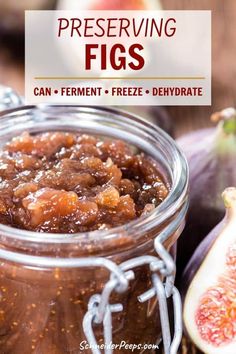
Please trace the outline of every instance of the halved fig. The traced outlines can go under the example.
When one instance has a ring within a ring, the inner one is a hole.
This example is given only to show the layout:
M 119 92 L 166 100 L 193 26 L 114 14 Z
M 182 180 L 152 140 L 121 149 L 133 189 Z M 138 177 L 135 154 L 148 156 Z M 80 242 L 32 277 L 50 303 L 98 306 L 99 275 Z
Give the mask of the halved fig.
M 184 322 L 187 331 L 193 342 L 206 354 L 231 354 L 236 353 L 236 188 L 231 187 L 226 189 L 222 194 L 226 210 L 226 215 L 222 221 L 204 240 L 195 251 L 183 275 L 183 283 L 186 290 L 183 312 Z

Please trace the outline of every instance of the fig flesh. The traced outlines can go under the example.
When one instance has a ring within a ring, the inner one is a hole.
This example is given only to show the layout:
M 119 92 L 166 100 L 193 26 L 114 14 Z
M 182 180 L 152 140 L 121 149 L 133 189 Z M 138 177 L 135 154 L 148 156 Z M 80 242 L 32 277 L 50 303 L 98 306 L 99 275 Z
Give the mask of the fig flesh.
M 226 207 L 226 215 L 222 221 L 204 240 L 195 251 L 184 273 L 182 282 L 187 290 L 185 296 L 183 314 L 185 327 L 192 341 L 206 354 L 231 354 L 236 353 L 236 188 L 231 187 L 225 190 L 222 196 Z
M 184 152 L 189 164 L 190 176 L 189 175 L 190 195 L 190 203 L 186 226 L 181 236 L 178 241 L 177 264 L 177 278 L 180 279 L 182 272 L 194 251 L 198 245 L 209 232 L 221 221 L 224 216 L 224 208 L 221 197 L 221 192 L 229 186 L 236 185 L 236 110 L 232 108 L 228 108 L 212 116 L 219 120 L 218 126 L 215 128 L 202 129 L 186 135 L 177 141 L 180 147 Z

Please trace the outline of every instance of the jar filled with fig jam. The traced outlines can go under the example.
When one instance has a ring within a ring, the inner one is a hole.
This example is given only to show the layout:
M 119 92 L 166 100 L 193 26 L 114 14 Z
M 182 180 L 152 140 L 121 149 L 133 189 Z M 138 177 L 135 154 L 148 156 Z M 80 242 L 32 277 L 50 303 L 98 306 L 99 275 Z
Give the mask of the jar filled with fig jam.
M 137 117 L 124 112 L 108 108 L 76 106 L 24 106 L 2 112 L 0 125 L 0 354 L 40 354 L 161 353 L 161 345 L 166 353 L 176 353 L 181 336 L 181 306 L 178 291 L 173 285 L 175 273 L 175 244 L 183 229 L 188 201 L 188 169 L 185 159 L 173 140 L 159 128 Z M 170 307 L 174 315 L 168 314 Z

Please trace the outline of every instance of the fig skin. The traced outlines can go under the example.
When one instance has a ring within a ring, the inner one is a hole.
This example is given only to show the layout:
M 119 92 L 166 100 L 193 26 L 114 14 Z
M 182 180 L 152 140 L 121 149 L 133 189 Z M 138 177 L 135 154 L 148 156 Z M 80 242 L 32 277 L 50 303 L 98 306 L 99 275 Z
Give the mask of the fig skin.
M 230 287 L 231 297 L 233 292 L 235 293 L 235 265 L 231 269 L 227 261 L 227 257 L 230 247 L 236 245 L 236 188 L 231 187 L 226 189 L 222 195 L 226 209 L 226 213 L 223 219 L 208 235 L 200 244 L 194 253 L 187 266 L 183 274 L 181 285 L 181 292 L 183 300 L 183 313 L 185 330 L 193 342 L 206 354 L 229 354 L 236 353 L 236 345 L 235 330 L 233 339 L 227 340 L 227 336 L 223 336 L 224 340 L 219 340 L 214 338 L 215 344 L 211 343 L 212 337 L 209 342 L 204 338 L 201 337 L 199 330 L 200 325 L 196 323 L 196 317 L 201 304 L 203 298 L 210 290 L 217 293 L 222 286 L 227 283 L 227 279 L 232 280 Z M 222 304 L 217 304 L 218 307 L 215 313 L 212 314 L 216 321 L 216 327 L 214 327 L 214 335 L 218 335 L 220 331 L 224 332 L 224 328 L 217 326 L 220 321 L 218 317 L 227 316 L 231 326 L 235 326 L 234 317 L 230 315 L 224 315 L 224 311 L 228 308 L 223 305 L 229 303 L 223 297 L 228 295 L 221 294 Z M 207 319 L 212 326 L 212 321 L 208 317 L 210 314 L 211 306 L 207 310 L 206 327 L 201 328 L 201 333 L 205 333 L 209 334 Z M 204 323 L 201 318 L 200 323 Z M 225 326 L 229 325 L 226 321 Z M 217 312 L 219 309 L 219 315 Z
M 183 299 L 184 299 L 189 286 L 194 277 L 196 273 L 200 267 L 204 259 L 210 250 L 218 236 L 221 232 L 225 226 L 226 221 L 225 217 L 218 225 L 213 228 L 213 229 L 204 239 L 199 245 L 196 249 L 188 263 L 183 273 L 181 280 L 181 295 Z
M 234 109 L 227 109 L 220 112 L 221 120 L 216 128 L 203 129 L 190 133 L 176 141 L 185 154 L 189 165 L 190 174 L 189 178 L 190 192 L 190 199 L 189 210 L 185 229 L 178 241 L 177 260 L 177 285 L 179 282 L 183 271 L 191 256 L 198 245 L 204 238 L 222 219 L 224 215 L 224 206 L 221 197 L 221 191 L 231 185 L 236 185 L 236 135 L 234 123 L 236 120 L 236 113 Z M 231 120 L 234 126 L 228 129 Z

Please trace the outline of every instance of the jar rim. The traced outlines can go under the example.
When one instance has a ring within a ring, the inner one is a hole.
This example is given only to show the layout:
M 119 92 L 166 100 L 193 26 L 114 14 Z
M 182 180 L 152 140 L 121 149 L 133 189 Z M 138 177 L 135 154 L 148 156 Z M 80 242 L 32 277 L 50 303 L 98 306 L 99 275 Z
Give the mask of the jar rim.
M 171 153 L 173 157 L 173 164 L 172 168 L 174 173 L 173 179 L 170 191 L 167 197 L 152 211 L 146 215 L 140 217 L 125 224 L 106 230 L 97 230 L 86 232 L 72 233 L 74 234 L 64 233 L 47 233 L 46 238 L 44 233 L 15 228 L 0 223 L 0 234 L 4 234 L 4 237 L 16 239 L 22 241 L 40 244 L 54 243 L 55 244 L 72 244 L 87 238 L 88 242 L 97 240 L 114 239 L 120 232 L 130 234 L 138 234 L 141 229 L 143 234 L 151 229 L 160 225 L 174 214 L 186 200 L 186 195 L 188 188 L 189 171 L 186 159 L 174 140 L 165 132 L 159 127 L 137 115 L 126 111 L 109 107 L 95 106 L 65 105 L 46 105 L 28 106 L 23 106 L 11 109 L 1 112 L 1 119 L 9 118 L 13 115 L 22 111 L 47 109 L 64 108 L 69 107 L 74 109 L 96 113 L 96 112 L 115 115 L 117 117 L 121 116 L 133 120 L 140 125 L 144 125 L 161 137 L 165 146 L 171 147 Z

